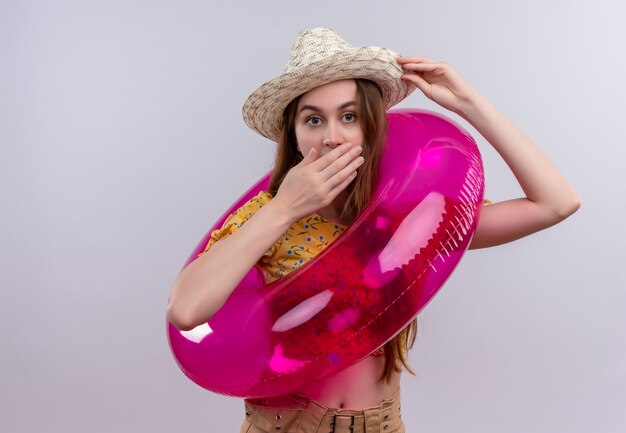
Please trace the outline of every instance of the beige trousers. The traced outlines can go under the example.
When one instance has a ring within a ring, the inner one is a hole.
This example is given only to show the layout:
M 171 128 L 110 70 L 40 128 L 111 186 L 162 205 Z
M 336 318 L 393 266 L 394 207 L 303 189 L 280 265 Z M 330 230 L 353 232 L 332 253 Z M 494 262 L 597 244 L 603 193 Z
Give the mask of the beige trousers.
M 387 433 L 405 433 L 405 428 L 401 419 L 400 408 L 400 389 L 390 397 L 383 400 L 379 405 L 359 410 L 353 410 L 329 408 L 316 401 L 297 393 L 264 399 L 244 399 L 245 419 L 241 426 L 240 433 Z

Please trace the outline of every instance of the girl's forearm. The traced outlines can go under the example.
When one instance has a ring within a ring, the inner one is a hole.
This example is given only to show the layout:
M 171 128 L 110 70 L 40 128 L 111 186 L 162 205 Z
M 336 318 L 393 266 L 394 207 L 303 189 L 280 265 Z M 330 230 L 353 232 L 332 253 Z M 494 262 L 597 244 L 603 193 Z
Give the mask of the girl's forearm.
M 213 244 L 211 248 L 181 271 L 172 287 L 170 300 L 167 309 L 168 320 L 179 329 L 188 330 L 209 320 L 223 305 L 236 287 L 264 253 L 268 249 L 285 233 L 293 221 L 274 199 L 257 211 L 257 212 L 233 234 Z
M 500 155 L 511 170 L 528 199 L 545 207 L 560 216 L 567 217 L 580 206 L 580 200 L 576 192 L 558 170 L 528 138 L 491 104 L 489 100 L 482 95 L 476 94 L 464 106 L 459 114 L 473 126 L 494 148 Z

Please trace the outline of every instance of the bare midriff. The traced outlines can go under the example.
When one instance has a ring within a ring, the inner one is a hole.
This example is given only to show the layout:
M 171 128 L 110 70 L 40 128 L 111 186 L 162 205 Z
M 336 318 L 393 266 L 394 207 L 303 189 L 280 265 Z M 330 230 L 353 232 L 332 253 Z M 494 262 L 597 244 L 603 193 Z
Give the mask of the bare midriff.
M 328 407 L 355 410 L 361 410 L 379 405 L 384 399 L 393 395 L 400 388 L 400 373 L 393 372 L 389 383 L 379 380 L 384 368 L 384 356 L 369 356 L 331 377 L 319 381 L 300 389 L 296 393 L 316 401 Z

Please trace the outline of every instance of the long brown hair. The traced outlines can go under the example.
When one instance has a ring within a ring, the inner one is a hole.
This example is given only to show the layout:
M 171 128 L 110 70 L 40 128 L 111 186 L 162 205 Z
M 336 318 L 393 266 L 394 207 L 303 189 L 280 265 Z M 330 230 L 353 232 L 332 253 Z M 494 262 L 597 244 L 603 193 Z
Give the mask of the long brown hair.
M 367 204 L 377 183 L 379 168 L 387 132 L 387 121 L 381 92 L 379 88 L 374 82 L 363 79 L 355 79 L 357 86 L 357 114 L 364 137 L 362 155 L 365 161 L 357 171 L 357 177 L 346 187 L 347 197 L 340 214 L 341 223 L 350 224 Z M 270 182 L 268 192 L 275 196 L 282 182 L 288 171 L 302 161 L 303 157 L 298 150 L 295 132 L 295 120 L 297 108 L 301 95 L 288 105 L 283 114 L 283 126 L 277 147 L 273 173 Z M 415 319 L 395 337 L 385 344 L 384 348 L 385 364 L 380 380 L 390 383 L 392 372 L 402 372 L 402 367 L 398 365 L 398 359 L 410 373 L 416 375 L 408 363 L 408 350 L 412 347 L 416 337 L 417 325 L 417 319 Z

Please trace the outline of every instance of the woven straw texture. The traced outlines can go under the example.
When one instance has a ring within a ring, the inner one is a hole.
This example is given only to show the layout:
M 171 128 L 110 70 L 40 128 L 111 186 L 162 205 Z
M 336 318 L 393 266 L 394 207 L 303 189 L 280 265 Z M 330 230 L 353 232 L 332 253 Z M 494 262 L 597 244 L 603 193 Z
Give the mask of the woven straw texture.
M 242 112 L 245 123 L 252 129 L 273 141 L 277 141 L 282 127 L 282 114 L 287 105 L 296 97 L 318 86 L 343 79 L 362 78 L 374 81 L 382 90 L 385 109 L 389 109 L 407 96 L 415 89 L 413 85 L 399 78 L 405 73 L 395 59 L 399 55 L 389 49 L 372 46 L 356 48 L 347 43 L 333 30 L 325 28 L 316 28 L 301 32 L 294 42 L 288 62 L 282 75 L 267 82 L 251 94 L 244 104 Z

